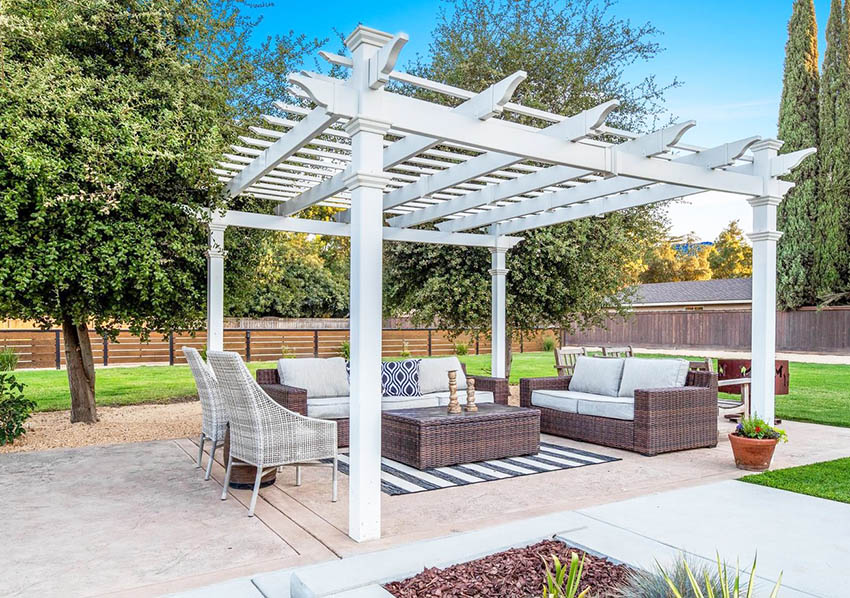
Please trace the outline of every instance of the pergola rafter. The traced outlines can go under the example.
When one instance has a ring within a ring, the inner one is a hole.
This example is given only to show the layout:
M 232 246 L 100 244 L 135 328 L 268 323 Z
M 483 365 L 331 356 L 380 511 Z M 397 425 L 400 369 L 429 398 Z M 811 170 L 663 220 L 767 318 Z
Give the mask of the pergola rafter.
M 351 350 L 349 534 L 359 541 L 380 536 L 380 393 L 382 241 L 433 243 L 487 248 L 491 251 L 492 333 L 492 375 L 505 375 L 506 253 L 523 239 L 513 235 L 541 227 L 692 195 L 709 190 L 738 194 L 753 207 L 753 325 L 752 406 L 768 422 L 774 413 L 773 380 L 775 305 L 776 208 L 792 185 L 780 179 L 815 150 L 778 155 L 782 142 L 751 137 L 707 149 L 680 141 L 695 124 L 692 120 L 645 134 L 622 130 L 605 124 L 619 103 L 614 99 L 574 115 L 555 114 L 509 101 L 526 76 L 521 70 L 477 93 L 393 70 L 408 36 L 388 34 L 361 25 L 345 40 L 352 57 L 320 53 L 329 62 L 351 70 L 346 81 L 307 71 L 290 75 L 294 94 L 313 107 L 276 102 L 280 115 L 267 115 L 224 154 L 213 170 L 231 197 L 244 193 L 275 201 L 274 215 L 231 211 L 207 216 L 210 230 L 208 324 L 208 343 L 211 350 L 223 347 L 223 238 L 228 225 L 351 238 Z M 458 105 L 451 108 L 385 89 L 390 81 L 448 96 Z M 341 208 L 333 223 L 294 216 L 315 205 Z

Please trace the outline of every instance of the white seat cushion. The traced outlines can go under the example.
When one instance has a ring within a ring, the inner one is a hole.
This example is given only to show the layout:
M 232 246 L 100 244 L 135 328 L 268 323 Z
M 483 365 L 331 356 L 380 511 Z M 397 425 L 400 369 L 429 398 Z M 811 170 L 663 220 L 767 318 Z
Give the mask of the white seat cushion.
M 439 405 L 438 398 L 433 394 L 428 396 L 411 397 L 407 396 L 390 396 L 382 398 L 382 410 L 387 410 L 408 409 L 426 407 L 434 407 Z
M 579 356 L 576 362 L 574 372 L 569 384 L 569 390 L 579 392 L 616 397 L 620 389 L 624 363 L 625 359 L 617 358 L 606 358 Z
M 533 390 L 531 398 L 531 404 L 536 407 L 547 408 L 569 413 L 577 413 L 577 400 L 574 395 L 584 394 L 566 390 Z
M 612 397 L 600 395 L 590 395 L 578 400 L 578 414 L 583 415 L 593 416 L 632 421 L 634 420 L 634 398 L 626 397 Z
M 494 403 L 494 396 L 492 392 L 488 391 L 483 391 L 475 390 L 475 404 Z M 439 406 L 446 406 L 449 402 L 450 394 L 447 390 L 447 392 L 433 393 L 429 396 L 437 397 Z M 466 392 L 462 392 L 458 391 L 458 402 L 462 405 L 466 404 L 467 397 Z
M 299 388 L 306 389 L 308 398 L 321 398 L 347 396 L 350 392 L 349 383 L 345 359 L 340 357 L 332 358 L 310 358 L 282 359 L 278 360 L 278 370 L 282 384 Z
M 451 370 L 457 370 L 457 384 L 459 390 L 465 390 L 467 386 L 466 377 L 462 369 L 460 362 L 456 356 L 449 357 L 422 359 L 419 365 L 419 383 L 420 393 L 423 395 L 444 391 L 448 391 L 448 372 Z
M 634 391 L 638 389 L 649 389 L 683 387 L 685 384 L 689 367 L 689 361 L 681 359 L 662 359 L 626 358 L 623 368 L 622 377 L 619 389 L 618 396 L 623 397 L 634 397 Z
M 315 398 L 307 398 L 307 416 L 324 419 L 333 419 L 348 418 L 350 413 L 349 402 L 349 396 Z

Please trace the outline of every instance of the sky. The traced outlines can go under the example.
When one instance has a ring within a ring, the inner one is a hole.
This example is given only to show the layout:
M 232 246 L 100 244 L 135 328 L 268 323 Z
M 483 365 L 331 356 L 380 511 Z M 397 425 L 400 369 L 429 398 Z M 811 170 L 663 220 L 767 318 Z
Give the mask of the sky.
M 653 73 L 661 83 L 677 78 L 684 84 L 668 93 L 666 107 L 677 120 L 695 120 L 697 125 L 684 136 L 683 142 L 704 146 L 711 146 L 755 135 L 775 138 L 776 132 L 788 19 L 791 11 L 791 0 L 620 0 L 613 5 L 612 13 L 635 24 L 649 21 L 663 33 L 657 39 L 666 50 L 650 62 L 634 66 L 627 74 L 628 79 L 637 81 Z M 257 30 L 258 37 L 291 30 L 321 39 L 331 38 L 325 49 L 337 51 L 341 45 L 333 30 L 347 34 L 359 23 L 393 33 L 404 32 L 410 36 L 399 63 L 401 69 L 418 54 L 427 55 L 431 32 L 438 21 L 440 10 L 451 10 L 451 4 L 438 0 L 398 1 L 391 3 L 325 0 L 312 6 L 308 3 L 288 4 L 278 0 L 274 6 L 255 9 L 264 18 Z M 670 206 L 671 234 L 680 235 L 691 232 L 705 240 L 713 240 L 731 219 L 739 219 L 744 230 L 749 231 L 752 225 L 751 210 L 745 200 L 737 196 L 711 192 L 698 195 Z M 823 38 L 830 0 L 815 0 L 820 37 L 819 46 L 822 57 L 825 44 Z

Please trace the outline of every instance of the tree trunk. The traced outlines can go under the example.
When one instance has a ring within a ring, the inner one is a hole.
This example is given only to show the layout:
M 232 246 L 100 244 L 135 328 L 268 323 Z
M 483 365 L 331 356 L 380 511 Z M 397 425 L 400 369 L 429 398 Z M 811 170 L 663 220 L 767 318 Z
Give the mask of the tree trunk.
M 69 317 L 64 317 L 63 322 L 63 332 L 67 372 L 71 398 L 71 422 L 95 423 L 97 419 L 95 400 L 95 371 L 90 340 L 86 323 L 75 325 Z

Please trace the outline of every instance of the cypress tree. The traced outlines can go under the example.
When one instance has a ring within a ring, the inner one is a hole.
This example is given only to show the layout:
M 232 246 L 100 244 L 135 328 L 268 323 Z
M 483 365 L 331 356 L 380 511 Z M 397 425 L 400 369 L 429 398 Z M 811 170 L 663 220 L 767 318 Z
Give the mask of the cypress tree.
M 788 26 L 782 97 L 780 105 L 778 128 L 779 138 L 784 141 L 783 153 L 816 146 L 818 142 L 819 128 L 818 91 L 819 87 L 817 27 L 813 0 L 794 0 L 792 13 Z M 814 255 L 812 238 L 818 195 L 817 160 L 807 160 L 790 175 L 789 179 L 797 184 L 787 195 L 778 210 L 778 229 L 784 232 L 777 249 L 777 296 L 779 307 L 792 308 L 814 303 L 817 294 L 813 279 Z
M 817 242 L 815 246 L 815 282 L 818 295 L 822 296 L 842 290 L 842 280 L 846 285 L 850 255 L 847 229 L 850 201 L 850 58 L 848 41 L 847 4 L 843 7 L 841 0 L 832 0 L 831 9 L 826 31 L 826 45 L 819 96 L 819 200 L 816 214 Z

